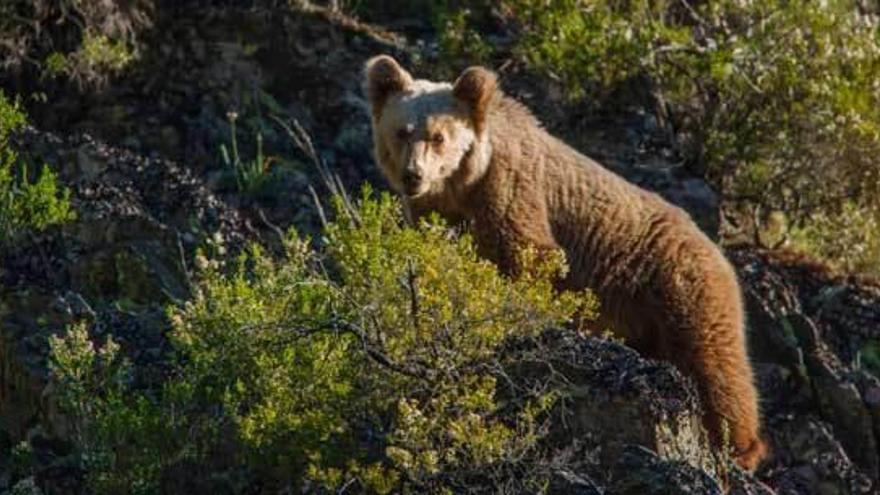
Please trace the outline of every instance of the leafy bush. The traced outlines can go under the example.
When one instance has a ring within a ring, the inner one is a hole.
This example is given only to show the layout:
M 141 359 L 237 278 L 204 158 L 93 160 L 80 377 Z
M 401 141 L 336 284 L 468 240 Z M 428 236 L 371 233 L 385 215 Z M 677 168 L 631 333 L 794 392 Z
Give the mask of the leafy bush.
M 168 431 L 162 423 L 166 418 L 142 395 L 130 400 L 126 386 L 130 379 L 132 371 L 130 364 L 121 355 L 119 345 L 109 336 L 99 349 L 90 341 L 86 325 L 79 324 L 72 327 L 63 338 L 56 336 L 50 337 L 50 370 L 58 386 L 58 400 L 70 417 L 70 437 L 78 450 L 80 466 L 90 474 L 91 487 L 102 493 L 149 493 L 152 487 L 149 481 L 158 476 L 161 463 L 157 461 L 158 452 L 168 444 L 158 435 Z
M 667 3 L 630 3 L 626 2 L 565 0 L 553 2 L 548 9 L 546 2 L 535 0 L 513 0 L 504 3 L 522 32 L 515 50 L 537 69 L 551 74 L 562 82 L 570 97 L 599 96 L 603 91 L 643 70 L 642 60 L 650 50 L 653 32 L 640 27 L 653 27 L 650 14 L 662 13 Z
M 507 0 L 495 3 L 519 35 L 513 50 L 536 68 L 560 80 L 572 97 L 589 96 L 597 100 L 636 77 L 662 110 L 660 116 L 676 131 L 682 150 L 694 170 L 705 176 L 721 193 L 724 201 L 758 219 L 756 229 L 773 212 L 782 212 L 791 228 L 815 231 L 824 222 L 814 223 L 813 219 L 843 215 L 843 204 L 875 217 L 880 203 L 880 84 L 880 33 L 877 17 L 861 13 L 856 1 L 836 0 L 827 2 L 760 0 L 625 2 L 613 0 Z M 858 237 L 842 241 L 859 245 Z M 466 29 L 456 25 L 453 34 Z
M 0 150 L 6 150 L 8 147 L 8 139 L 10 135 L 24 127 L 27 123 L 27 119 L 25 115 L 19 107 L 18 102 L 10 101 L 2 90 L 0 90 L 0 144 L 4 144 Z
M 86 31 L 83 35 L 81 44 L 76 50 L 66 54 L 55 50 L 47 56 L 44 64 L 46 72 L 53 76 L 66 76 L 76 81 L 81 85 L 92 84 L 101 84 L 105 82 L 107 77 L 125 68 L 134 59 L 135 54 L 125 41 L 112 39 L 104 35 Z
M 492 52 L 490 44 L 484 40 L 477 30 L 470 26 L 469 20 L 474 14 L 470 9 L 464 8 L 453 9 L 439 9 L 432 18 L 433 23 L 438 29 L 440 33 L 439 40 L 439 47 L 441 51 L 445 55 L 445 59 L 450 61 L 455 60 L 459 63 L 467 59 L 473 63 L 482 63 L 486 61 Z
M 30 229 L 42 230 L 53 224 L 61 223 L 73 219 L 75 215 L 69 204 L 69 190 L 59 188 L 56 176 L 45 164 L 33 183 L 26 165 L 20 158 L 9 142 L 10 134 L 22 128 L 26 123 L 26 119 L 16 103 L 10 102 L 0 90 L 0 247 L 8 243 L 18 235 Z
M 836 215 L 820 214 L 815 216 L 804 226 L 792 229 L 790 237 L 791 244 L 798 249 L 835 262 L 841 268 L 847 271 L 880 275 L 880 215 L 875 211 L 860 208 L 851 203 L 844 203 Z
M 715 4 L 701 16 L 714 27 L 699 40 L 691 41 L 689 50 L 669 52 L 657 62 L 661 78 L 675 82 L 664 84 L 668 100 L 687 118 L 678 119 L 695 153 L 704 165 L 707 177 L 720 187 L 726 199 L 756 211 L 759 219 L 774 211 L 782 212 L 793 227 L 804 227 L 818 216 L 842 214 L 841 207 L 846 202 L 869 214 L 877 213 L 880 170 L 880 88 L 875 75 L 880 72 L 880 47 L 875 20 L 860 17 L 854 5 L 847 2 L 816 3 L 803 1 L 784 3 L 761 1 L 740 5 L 735 2 Z
M 53 343 L 54 375 L 65 384 L 64 404 L 77 420 L 92 422 L 92 441 L 107 463 L 86 465 L 95 488 L 133 484 L 156 490 L 175 468 L 189 462 L 188 475 L 204 481 L 245 471 L 271 489 L 287 487 L 312 490 L 345 486 L 380 493 L 416 487 L 439 489 L 477 477 L 489 486 L 503 479 L 522 487 L 541 484 L 538 443 L 545 429 L 541 418 L 558 395 L 548 384 L 515 383 L 505 371 L 529 352 L 511 345 L 512 340 L 534 336 L 546 328 L 567 324 L 576 314 L 592 317 L 596 301 L 587 293 L 555 293 L 551 282 L 565 266 L 559 255 L 540 262 L 532 251 L 522 253 L 535 270 L 514 281 L 501 276 L 492 264 L 479 259 L 470 238 L 453 236 L 437 219 L 414 228 L 402 225 L 400 205 L 387 194 L 374 200 L 367 189 L 356 210 L 345 210 L 339 200 L 336 221 L 325 228 L 322 251 L 311 250 L 308 239 L 289 233 L 282 259 L 273 259 L 255 245 L 226 271 L 221 263 L 204 259 L 201 287 L 194 300 L 170 311 L 177 360 L 173 376 L 154 402 L 141 393 L 117 394 L 112 386 L 101 392 L 97 384 L 119 375 L 114 370 L 103 375 L 80 372 L 101 356 L 84 342 L 80 329 Z

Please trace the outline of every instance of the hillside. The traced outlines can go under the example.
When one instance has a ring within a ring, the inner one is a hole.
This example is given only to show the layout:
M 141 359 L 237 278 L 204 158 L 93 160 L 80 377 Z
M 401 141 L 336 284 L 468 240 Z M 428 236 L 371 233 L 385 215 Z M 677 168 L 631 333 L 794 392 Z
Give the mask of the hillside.
M 405 8 L 393 13 L 371 4 L 340 10 L 308 3 L 219 1 L 145 2 L 144 19 L 129 26 L 137 56 L 99 82 L 68 74 L 52 77 L 27 64 L 0 66 L 0 86 L 11 101 L 16 94 L 29 123 L 12 133 L 5 145 L 33 170 L 45 162 L 68 193 L 75 217 L 38 229 L 4 232 L 0 261 L 0 494 L 149 493 L 331 493 L 389 491 L 624 494 L 675 493 L 804 494 L 864 494 L 880 492 L 880 281 L 846 263 L 803 253 L 797 243 L 756 243 L 747 228 L 753 219 L 686 156 L 688 146 L 637 76 L 590 101 L 568 95 L 564 76 L 547 71 L 510 45 L 521 33 L 505 21 L 510 13 L 494 11 L 483 24 L 482 41 L 501 48 L 480 60 L 498 70 L 504 90 L 533 109 L 548 129 L 623 176 L 685 208 L 710 236 L 720 241 L 739 274 L 748 305 L 748 336 L 772 455 L 754 474 L 743 473 L 710 448 L 699 426 L 702 410 L 692 384 L 669 364 L 644 359 L 622 342 L 560 328 L 556 306 L 545 320 L 555 324 L 523 341 L 506 339 L 495 348 L 505 360 L 474 354 L 528 385 L 563 383 L 564 399 L 528 419 L 540 434 L 515 460 L 501 454 L 468 470 L 462 453 L 447 472 L 387 454 L 391 435 L 374 428 L 393 407 L 348 403 L 360 426 L 338 449 L 365 466 L 345 472 L 359 481 L 334 485 L 332 472 L 314 473 L 288 457 L 321 452 L 327 462 L 340 452 L 271 450 L 287 444 L 330 445 L 342 435 L 331 419 L 306 414 L 263 430 L 238 418 L 182 428 L 177 451 L 162 456 L 150 436 L 161 430 L 144 411 L 164 411 L 168 388 L 203 354 L 186 355 L 180 334 L 216 317 L 245 318 L 251 302 L 288 297 L 284 280 L 335 281 L 345 277 L 346 258 L 333 250 L 334 239 L 355 243 L 341 219 L 335 231 L 321 226 L 333 203 L 320 170 L 325 166 L 354 198 L 364 182 L 377 191 L 388 190 L 372 158 L 369 113 L 361 88 L 363 62 L 375 54 L 390 53 L 427 78 L 448 78 L 477 58 L 453 57 L 436 25 Z M 73 382 L 60 381 L 57 336 L 72 335 L 84 323 L 89 341 L 102 348 L 109 335 L 132 366 L 89 389 L 96 399 L 74 412 L 68 404 Z M 247 253 L 251 242 L 265 246 L 262 254 L 242 258 L 251 278 L 267 256 L 280 279 L 252 294 L 210 270 Z M 330 268 L 319 278 L 300 279 L 287 229 L 293 228 Z M 366 383 L 381 389 L 383 377 L 395 375 L 392 345 L 380 360 L 369 352 L 352 367 L 354 377 L 379 369 Z M 235 407 L 252 413 L 248 401 L 264 393 L 279 400 L 263 417 L 268 424 L 301 405 L 269 389 L 242 393 Z M 491 389 L 494 419 L 517 405 L 518 384 Z M 296 375 L 310 400 L 337 393 L 329 378 Z M 70 42 L 61 21 L 50 29 L 51 50 L 37 42 L 30 48 L 43 55 Z M 257 358 L 253 369 L 237 369 L 258 383 L 286 383 L 293 378 L 267 374 Z M 200 403 L 197 418 L 220 417 L 230 403 Z M 274 118 L 299 125 L 310 141 L 297 143 Z M 203 297 L 229 289 L 229 307 L 212 307 Z M 390 384 L 427 393 L 407 379 L 388 378 Z M 454 389 L 449 396 L 479 402 L 470 391 Z M 367 461 L 382 467 L 381 477 L 367 468 Z M 529 305 L 548 305 L 539 293 Z M 334 367 L 325 373 L 354 378 Z M 90 438 L 88 427 L 105 428 Z M 537 485 L 516 484 L 533 476 Z

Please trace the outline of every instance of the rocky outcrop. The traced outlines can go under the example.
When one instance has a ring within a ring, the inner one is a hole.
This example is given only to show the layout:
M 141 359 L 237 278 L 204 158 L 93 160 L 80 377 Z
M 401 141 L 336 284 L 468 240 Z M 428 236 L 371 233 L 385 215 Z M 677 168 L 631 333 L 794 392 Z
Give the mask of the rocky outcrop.
M 701 424 L 702 408 L 693 383 L 669 363 L 645 359 L 635 351 L 614 340 L 580 334 L 570 330 L 555 330 L 544 333 L 537 342 L 527 341 L 517 369 L 511 370 L 511 377 L 527 390 L 543 388 L 539 385 L 553 382 L 562 395 L 551 415 L 551 428 L 544 445 L 555 458 L 565 458 L 564 469 L 555 472 L 551 480 L 552 493 L 569 494 L 612 494 L 629 495 L 652 494 L 719 494 L 723 493 L 772 495 L 773 491 L 712 450 Z
M 801 493 L 873 493 L 878 475 L 878 427 L 876 409 L 878 379 L 859 360 L 859 349 L 876 342 L 880 331 L 880 289 L 871 281 L 837 275 L 830 269 L 806 258 L 788 253 L 741 249 L 730 253 L 742 277 L 750 318 L 750 345 L 758 370 L 767 425 L 766 430 L 773 447 L 773 455 L 764 470 L 765 477 L 782 492 Z
M 723 493 L 717 481 L 706 473 L 685 462 L 672 462 L 664 461 L 651 451 L 641 447 L 629 447 L 622 454 L 613 468 L 613 482 L 609 491 L 614 494 L 625 495 L 697 494 L 714 495 L 719 495 Z
M 567 377 L 563 389 L 567 397 L 550 440 L 564 442 L 569 438 L 591 439 L 600 449 L 595 453 L 601 465 L 613 465 L 627 447 L 633 444 L 646 447 L 664 459 L 680 461 L 710 469 L 713 461 L 708 454 L 706 437 L 701 427 L 701 405 L 692 383 L 670 364 L 644 359 L 635 351 L 611 340 L 588 337 L 569 332 L 559 332 L 544 335 L 545 355 L 552 356 L 545 371 L 554 371 Z

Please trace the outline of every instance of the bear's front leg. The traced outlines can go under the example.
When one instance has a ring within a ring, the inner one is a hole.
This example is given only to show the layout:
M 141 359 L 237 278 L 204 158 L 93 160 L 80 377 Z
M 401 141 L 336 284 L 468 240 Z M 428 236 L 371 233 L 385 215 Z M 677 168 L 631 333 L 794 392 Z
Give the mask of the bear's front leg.
M 548 226 L 535 222 L 518 222 L 511 219 L 499 218 L 489 214 L 473 218 L 471 225 L 473 236 L 476 242 L 479 255 L 493 262 L 499 269 L 503 273 L 510 276 L 517 276 L 533 268 L 532 266 L 524 266 L 522 254 L 525 249 L 533 249 L 537 251 L 537 259 L 541 260 L 544 255 L 562 250 L 561 246 L 556 242 Z

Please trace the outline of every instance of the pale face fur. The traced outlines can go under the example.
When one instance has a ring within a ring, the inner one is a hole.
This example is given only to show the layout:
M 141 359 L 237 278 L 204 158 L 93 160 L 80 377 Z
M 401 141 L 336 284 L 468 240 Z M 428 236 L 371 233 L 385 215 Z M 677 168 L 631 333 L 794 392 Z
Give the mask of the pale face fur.
M 377 161 L 393 188 L 409 199 L 414 200 L 443 194 L 450 183 L 459 188 L 473 182 L 483 174 L 488 163 L 491 147 L 488 143 L 485 121 L 486 111 L 496 91 L 496 76 L 488 70 L 476 67 L 465 70 L 455 83 L 438 83 L 425 80 L 415 80 L 390 57 L 380 55 L 367 62 L 365 87 L 372 111 L 374 145 Z
M 476 137 L 466 106 L 452 97 L 452 85 L 418 80 L 401 92 L 389 97 L 375 123 L 376 141 L 376 154 L 381 157 L 379 162 L 387 179 L 398 192 L 409 197 L 418 197 L 430 191 L 442 189 L 443 183 L 457 171 L 464 157 L 473 146 Z

